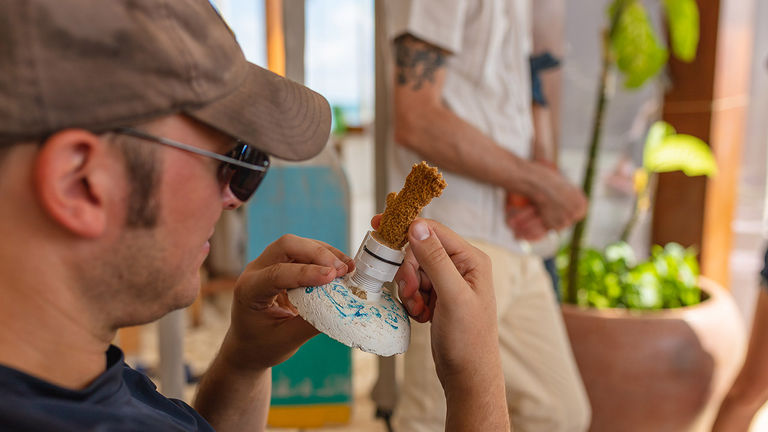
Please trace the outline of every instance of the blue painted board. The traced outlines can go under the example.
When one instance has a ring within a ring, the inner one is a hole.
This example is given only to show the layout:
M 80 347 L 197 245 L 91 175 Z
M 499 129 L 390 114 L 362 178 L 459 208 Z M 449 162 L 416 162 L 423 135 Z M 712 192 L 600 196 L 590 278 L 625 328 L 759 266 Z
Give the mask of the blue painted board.
M 284 234 L 288 233 L 323 241 L 347 253 L 349 241 L 349 196 L 346 178 L 341 170 L 330 166 L 310 165 L 273 166 L 247 207 L 247 256 L 249 261 L 256 258 L 265 247 Z M 273 369 L 272 406 L 292 406 L 338 404 L 351 404 L 352 398 L 351 367 L 351 349 L 321 334 L 308 342 L 290 359 Z
M 257 257 L 265 247 L 284 234 L 289 233 L 320 240 L 348 253 L 349 206 L 348 191 L 343 173 L 330 167 L 298 165 L 300 166 L 280 166 L 271 168 L 248 207 L 248 247 L 247 254 L 249 260 Z

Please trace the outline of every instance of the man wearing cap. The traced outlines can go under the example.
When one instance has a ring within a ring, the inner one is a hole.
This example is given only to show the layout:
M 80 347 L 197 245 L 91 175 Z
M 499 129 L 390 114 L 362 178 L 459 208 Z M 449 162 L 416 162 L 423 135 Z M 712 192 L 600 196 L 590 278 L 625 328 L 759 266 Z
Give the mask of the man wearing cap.
M 223 210 L 237 208 L 252 195 L 269 167 L 269 155 L 296 161 L 314 156 L 325 144 L 330 128 L 329 106 L 319 94 L 246 62 L 230 31 L 206 0 L 142 0 L 97 2 L 86 0 L 0 0 L 0 222 L 0 430 L 125 430 L 159 431 L 262 430 L 265 426 L 270 387 L 270 367 L 286 359 L 317 331 L 296 315 L 285 294 L 286 289 L 323 284 L 352 270 L 353 261 L 336 249 L 317 241 L 287 235 L 271 245 L 244 270 L 236 285 L 230 327 L 216 357 L 200 384 L 193 406 L 163 397 L 146 377 L 125 365 L 121 351 L 110 344 L 118 328 L 150 322 L 193 301 L 199 288 L 198 269 L 207 254 L 214 225 Z M 440 224 L 420 219 L 410 227 L 411 265 L 440 296 L 441 302 L 432 312 L 437 369 L 448 399 L 449 423 L 455 430 L 506 430 L 508 426 L 494 319 L 481 312 L 495 308 L 488 258 Z

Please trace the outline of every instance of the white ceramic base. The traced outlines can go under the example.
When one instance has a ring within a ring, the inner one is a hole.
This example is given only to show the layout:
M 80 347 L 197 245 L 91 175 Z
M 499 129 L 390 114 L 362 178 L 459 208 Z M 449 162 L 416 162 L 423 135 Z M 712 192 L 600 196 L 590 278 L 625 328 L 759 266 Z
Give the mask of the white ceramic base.
M 288 291 L 288 296 L 293 305 L 298 309 L 300 315 L 317 329 L 345 345 L 382 356 L 392 356 L 406 351 L 410 341 L 410 322 L 404 307 L 385 290 L 378 300 L 372 301 L 359 298 L 348 289 L 346 278 L 339 278 L 323 286 L 294 289 Z

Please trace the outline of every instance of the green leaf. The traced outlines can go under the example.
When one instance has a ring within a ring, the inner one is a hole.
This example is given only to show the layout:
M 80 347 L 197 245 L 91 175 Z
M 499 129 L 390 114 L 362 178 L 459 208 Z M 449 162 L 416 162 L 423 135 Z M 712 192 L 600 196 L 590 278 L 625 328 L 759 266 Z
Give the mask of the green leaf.
M 607 261 L 612 263 L 614 262 L 623 261 L 626 265 L 630 267 L 635 265 L 635 255 L 631 246 L 625 242 L 617 242 L 607 246 L 604 254 Z
M 672 49 L 674 55 L 679 59 L 686 62 L 690 62 L 694 60 L 696 55 L 699 39 L 699 11 L 695 0 L 664 0 L 663 2 L 669 26 Z
M 675 135 L 676 131 L 674 127 L 665 121 L 656 121 L 651 126 L 647 134 L 644 146 L 644 159 L 646 154 L 663 143 L 664 138 L 671 135 Z
M 683 246 L 678 243 L 674 242 L 669 242 L 664 247 L 664 253 L 678 261 L 684 260 L 687 251 Z
M 594 291 L 591 291 L 587 294 L 589 305 L 599 309 L 603 309 L 611 307 L 610 301 L 604 296 Z
M 681 293 L 680 297 L 683 305 L 688 306 L 697 304 L 701 302 L 701 293 L 700 289 L 696 288 L 697 289 L 687 290 Z
M 660 44 L 652 27 L 644 6 L 639 1 L 632 1 L 624 9 L 616 24 L 615 28 L 611 29 L 611 50 L 618 68 L 625 76 L 625 87 L 630 88 L 639 88 L 650 78 L 654 77 L 662 68 L 668 59 L 668 51 Z M 616 2 L 610 8 L 615 10 Z
M 608 273 L 603 280 L 603 284 L 605 287 L 606 296 L 614 301 L 621 297 L 622 293 L 622 289 L 620 284 L 620 280 L 617 274 L 613 273 Z
M 718 170 L 715 159 L 709 147 L 699 138 L 684 134 L 676 134 L 664 137 L 661 143 L 654 145 L 649 149 L 645 149 L 643 166 L 647 170 L 653 172 L 667 172 L 680 170 L 689 176 L 706 175 L 710 177 L 715 176 Z

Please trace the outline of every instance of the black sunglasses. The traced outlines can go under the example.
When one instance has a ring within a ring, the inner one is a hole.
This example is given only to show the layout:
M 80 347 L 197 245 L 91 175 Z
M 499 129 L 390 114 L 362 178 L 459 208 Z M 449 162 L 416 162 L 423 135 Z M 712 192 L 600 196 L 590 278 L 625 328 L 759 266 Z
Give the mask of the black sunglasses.
M 212 152 L 166 138 L 152 135 L 143 131 L 131 128 L 117 128 L 114 132 L 170 146 L 179 149 L 218 160 L 222 162 L 219 168 L 219 177 L 220 181 L 228 183 L 230 189 L 236 198 L 243 202 L 247 201 L 254 193 L 264 178 L 270 164 L 269 156 L 264 152 L 238 140 L 233 148 L 224 155 Z

